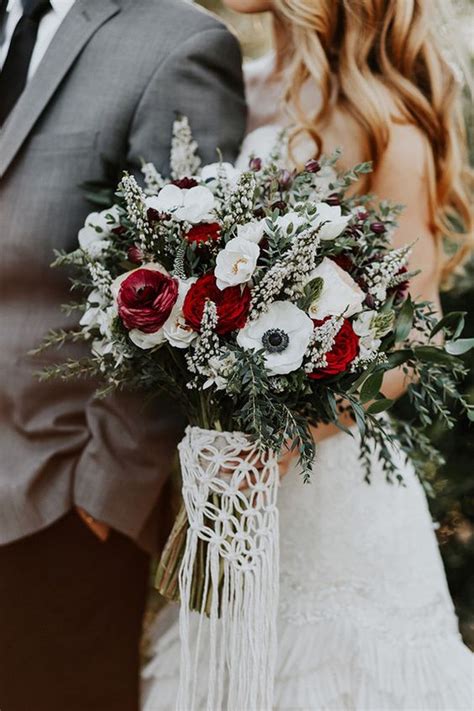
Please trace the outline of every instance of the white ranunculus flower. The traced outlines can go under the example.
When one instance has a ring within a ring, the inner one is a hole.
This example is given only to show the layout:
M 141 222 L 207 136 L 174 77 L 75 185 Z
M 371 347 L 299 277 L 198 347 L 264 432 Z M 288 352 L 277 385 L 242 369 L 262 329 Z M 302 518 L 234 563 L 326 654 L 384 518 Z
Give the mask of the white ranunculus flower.
M 241 171 L 235 168 L 231 163 L 225 162 L 221 163 L 217 162 L 205 166 L 202 168 L 200 178 L 202 181 L 208 183 L 212 188 L 218 179 L 220 174 L 222 174 L 229 184 L 231 188 L 235 187 L 241 175 Z
M 319 266 L 308 275 L 306 283 L 318 278 L 322 279 L 323 285 L 319 295 L 307 310 L 312 319 L 322 320 L 329 316 L 338 316 L 343 315 L 347 318 L 361 311 L 365 297 L 364 293 L 350 275 L 329 258 L 325 257 Z
M 153 208 L 159 212 L 172 214 L 175 219 L 179 221 L 186 221 L 194 224 L 206 221 L 212 218 L 212 211 L 215 206 L 215 199 L 213 193 L 207 187 L 201 186 L 196 186 L 189 189 L 182 189 L 175 185 L 168 185 L 161 189 L 157 196 L 153 196 L 146 199 L 145 203 L 148 208 Z
M 169 276 L 168 271 L 160 264 L 151 262 L 142 265 L 123 274 L 115 278 L 110 287 L 114 299 L 117 299 L 121 284 L 127 278 L 135 271 L 139 269 L 146 269 L 151 270 L 158 271 L 165 275 Z
M 264 349 L 265 364 L 270 375 L 280 375 L 287 374 L 299 368 L 309 344 L 314 328 L 312 320 L 300 309 L 289 301 L 276 301 L 271 304 L 268 311 L 246 325 L 237 335 L 237 343 L 245 350 L 258 351 Z
M 216 266 L 214 271 L 217 287 L 222 290 L 228 287 L 245 283 L 250 280 L 255 270 L 257 261 L 260 253 L 260 249 L 258 245 L 241 237 L 235 237 L 228 242 L 223 250 L 218 253 L 216 260 Z
M 265 233 L 266 219 L 261 219 L 263 220 L 254 221 L 247 223 L 243 225 L 238 225 L 237 230 L 237 236 L 257 244 L 261 241 Z
M 174 347 L 181 349 L 187 348 L 190 344 L 198 335 L 195 331 L 188 326 L 185 320 L 182 309 L 186 295 L 190 287 L 198 278 L 194 277 L 186 280 L 179 279 L 178 290 L 178 298 L 167 320 L 163 326 L 163 333 L 166 340 Z
M 307 219 L 300 214 L 296 212 L 290 212 L 285 215 L 280 216 L 276 219 L 276 223 L 283 232 L 288 235 L 293 235 L 297 232 L 298 228 L 307 222 Z
M 144 350 L 148 350 L 165 342 L 165 337 L 162 329 L 152 333 L 146 333 L 138 329 L 133 329 L 128 332 L 129 339 L 138 347 Z
M 346 216 L 342 216 L 340 206 L 331 206 L 321 202 L 316 205 L 317 211 L 316 216 L 312 220 L 312 224 L 316 226 L 322 225 L 318 234 L 321 240 L 331 240 L 337 238 L 346 228 L 352 217 L 351 215 Z

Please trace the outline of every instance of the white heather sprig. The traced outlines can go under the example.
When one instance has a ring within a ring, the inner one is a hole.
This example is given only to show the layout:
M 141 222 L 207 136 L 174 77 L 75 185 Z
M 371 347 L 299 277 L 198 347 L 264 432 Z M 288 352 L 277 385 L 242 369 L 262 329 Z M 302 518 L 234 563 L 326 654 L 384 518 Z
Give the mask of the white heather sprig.
M 327 367 L 327 360 L 326 355 L 332 351 L 337 336 L 343 324 L 344 320 L 342 316 L 333 316 L 315 329 L 308 347 L 307 354 L 307 360 L 305 364 L 305 372 L 311 373 L 320 368 Z
M 350 372 L 354 373 L 360 370 L 364 370 L 371 365 L 376 364 L 383 364 L 387 362 L 387 356 L 384 352 L 380 352 L 375 348 L 367 351 L 362 355 L 357 356 L 352 362 L 350 366 Z
M 127 216 L 137 231 L 140 241 L 140 245 L 145 252 L 149 242 L 153 240 L 154 234 L 147 217 L 147 210 L 145 200 L 146 196 L 144 192 L 140 187 L 134 177 L 127 173 L 125 173 L 120 183 L 119 188 L 123 194 L 126 204 Z
M 103 264 L 97 261 L 90 261 L 88 264 L 88 268 L 91 276 L 91 280 L 95 289 L 97 289 L 102 297 L 111 300 L 112 296 L 110 288 L 113 280 L 110 273 Z
M 198 144 L 193 138 L 188 119 L 184 116 L 177 119 L 173 125 L 173 131 L 171 147 L 170 164 L 172 179 L 179 179 L 195 175 L 198 171 L 201 165 L 201 160 L 197 154 Z
M 255 199 L 256 186 L 257 184 L 255 174 L 251 172 L 247 172 L 242 174 L 237 184 L 236 188 L 229 196 L 227 205 L 224 205 L 225 213 L 222 219 L 224 228 L 229 228 L 236 224 L 245 224 L 253 220 L 253 214 Z
M 201 332 L 193 347 L 186 353 L 186 360 L 190 372 L 207 377 L 210 375 L 209 362 L 214 358 L 218 357 L 220 353 L 220 345 L 216 330 L 218 320 L 216 304 L 209 299 L 204 306 L 203 315 L 201 322 Z M 200 386 L 197 378 L 187 384 L 189 388 L 194 389 Z
M 150 194 L 157 194 L 161 188 L 165 185 L 166 182 L 161 174 L 157 170 L 154 165 L 150 162 L 143 164 L 141 169 L 147 189 Z
M 393 250 L 387 253 L 379 260 L 367 265 L 364 277 L 369 292 L 378 303 L 382 302 L 386 299 L 387 291 L 390 287 L 398 283 L 396 279 L 401 269 L 406 266 L 411 249 L 411 246 L 405 247 Z
M 313 271 L 319 246 L 318 228 L 306 230 L 293 239 L 290 249 L 267 271 L 259 282 L 254 287 L 252 291 L 251 318 L 255 318 L 266 310 L 275 299 L 283 294 L 290 298 L 297 299 L 301 295 L 306 277 Z

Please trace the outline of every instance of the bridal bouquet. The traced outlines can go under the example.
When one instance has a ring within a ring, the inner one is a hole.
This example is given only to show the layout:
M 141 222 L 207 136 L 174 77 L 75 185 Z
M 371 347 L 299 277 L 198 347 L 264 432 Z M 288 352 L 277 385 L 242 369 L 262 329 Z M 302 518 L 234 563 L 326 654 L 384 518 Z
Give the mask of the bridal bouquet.
M 112 207 L 90 214 L 80 232 L 77 251 L 57 255 L 56 264 L 75 267 L 73 285 L 82 295 L 76 306 L 83 312 L 77 330 L 50 334 L 45 344 L 60 344 L 71 338 L 91 344 L 88 357 L 51 367 L 46 376 L 101 376 L 104 393 L 117 388 L 130 388 L 157 395 L 166 391 L 181 404 L 190 425 L 180 446 L 184 504 L 158 570 L 158 587 L 170 597 L 182 599 L 181 624 L 184 645 L 180 699 L 183 708 L 191 708 L 188 621 L 190 608 L 208 614 L 215 633 L 218 617 L 226 623 L 227 654 L 220 653 L 216 635 L 209 659 L 215 681 L 231 656 L 229 688 L 237 708 L 271 707 L 271 692 L 278 565 L 277 511 L 278 455 L 287 447 L 297 452 L 304 479 L 309 479 L 316 451 L 310 426 L 338 421 L 342 410 L 348 407 L 361 434 L 361 456 L 368 480 L 375 447 L 390 481 L 398 477 L 391 449 L 394 438 L 417 460 L 433 453 L 421 429 L 434 418 L 453 419 L 448 400 L 473 414 L 455 385 L 464 372 L 459 356 L 474 344 L 461 336 L 463 314 L 450 314 L 438 323 L 429 303 L 414 303 L 409 294 L 408 247 L 393 249 L 391 242 L 400 208 L 387 203 L 375 204 L 369 196 L 352 198 L 345 192 L 371 165 L 363 163 L 342 176 L 335 172 L 336 157 L 309 161 L 301 172 L 285 167 L 285 139 L 265 162 L 255 155 L 244 172 L 223 161 L 202 167 L 186 118 L 175 123 L 171 159 L 172 178 L 166 181 L 150 163 L 143 166 L 144 190 L 130 174 L 123 174 Z M 397 432 L 381 414 L 394 404 L 381 391 L 384 373 L 403 367 L 419 420 Z M 210 708 L 219 708 L 224 688 L 218 681 L 210 686 Z M 449 338 L 443 346 L 434 338 L 440 330 Z

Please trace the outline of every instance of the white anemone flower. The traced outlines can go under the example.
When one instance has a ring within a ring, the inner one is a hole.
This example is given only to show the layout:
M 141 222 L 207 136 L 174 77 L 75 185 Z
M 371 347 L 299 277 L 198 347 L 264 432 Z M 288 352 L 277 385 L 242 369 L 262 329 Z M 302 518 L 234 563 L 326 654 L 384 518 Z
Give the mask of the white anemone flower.
M 280 375 L 287 374 L 299 368 L 302 364 L 303 358 L 309 344 L 314 328 L 313 323 L 309 316 L 291 302 L 285 301 L 276 301 L 271 304 L 268 310 L 256 319 L 250 322 L 237 334 L 237 343 L 245 350 L 259 351 L 264 350 L 265 365 L 270 375 Z
M 213 193 L 207 187 L 201 186 L 196 186 L 189 189 L 182 189 L 175 185 L 167 185 L 161 190 L 157 196 L 153 196 L 146 199 L 146 207 L 155 209 L 159 212 L 172 214 L 175 219 L 179 221 L 185 221 L 195 224 L 213 219 L 212 212 L 215 207 L 215 199 Z
M 260 253 L 260 249 L 258 245 L 241 237 L 235 237 L 228 242 L 223 250 L 218 253 L 216 260 L 216 266 L 214 271 L 217 287 L 222 290 L 228 287 L 248 282 L 251 278 L 255 270 L 258 258 Z
M 163 335 L 173 348 L 186 349 L 190 344 L 198 335 L 186 322 L 182 309 L 186 295 L 190 287 L 197 280 L 197 276 L 186 280 L 179 279 L 178 288 L 178 298 L 167 320 L 163 326 Z
M 307 278 L 306 283 L 318 278 L 322 280 L 322 287 L 319 294 L 311 304 L 308 310 L 309 315 L 314 319 L 322 320 L 329 316 L 338 316 L 343 315 L 347 318 L 361 311 L 365 298 L 365 294 L 350 275 L 329 258 L 325 257 L 319 266 L 310 273 Z
M 314 218 L 312 218 L 312 224 L 316 226 L 322 225 L 318 234 L 321 240 L 332 240 L 338 237 L 346 228 L 353 215 L 342 216 L 341 206 L 331 206 L 322 202 L 315 205 L 317 212 Z

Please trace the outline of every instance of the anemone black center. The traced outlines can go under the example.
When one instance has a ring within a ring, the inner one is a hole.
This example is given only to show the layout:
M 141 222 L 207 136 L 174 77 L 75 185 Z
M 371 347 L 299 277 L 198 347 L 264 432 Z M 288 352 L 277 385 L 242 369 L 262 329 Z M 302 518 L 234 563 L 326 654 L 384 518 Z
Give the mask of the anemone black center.
M 279 353 L 284 351 L 287 347 L 289 343 L 289 337 L 287 333 L 280 329 L 276 328 L 277 329 L 270 329 L 265 332 L 262 337 L 262 343 L 267 352 L 272 353 Z

